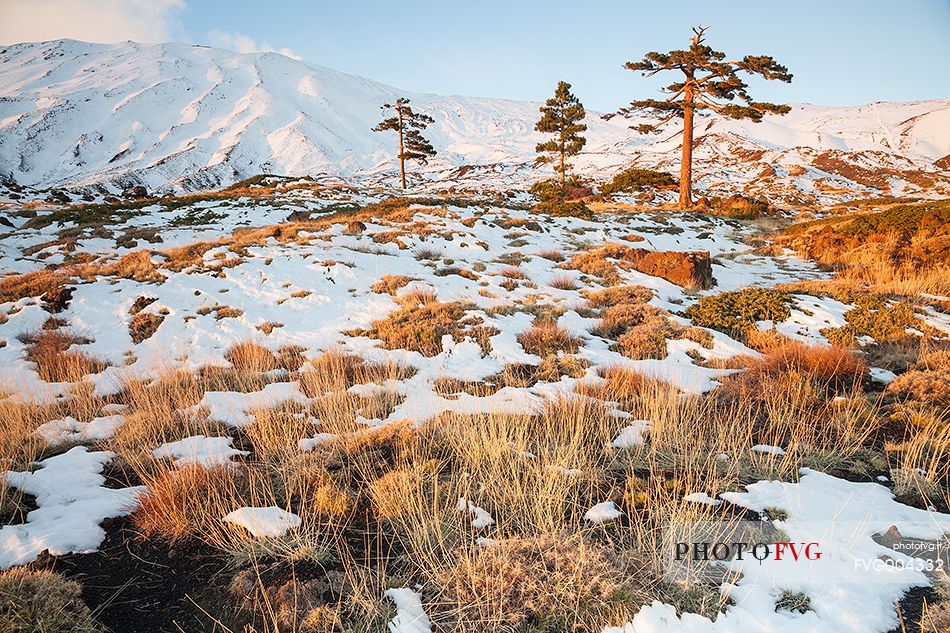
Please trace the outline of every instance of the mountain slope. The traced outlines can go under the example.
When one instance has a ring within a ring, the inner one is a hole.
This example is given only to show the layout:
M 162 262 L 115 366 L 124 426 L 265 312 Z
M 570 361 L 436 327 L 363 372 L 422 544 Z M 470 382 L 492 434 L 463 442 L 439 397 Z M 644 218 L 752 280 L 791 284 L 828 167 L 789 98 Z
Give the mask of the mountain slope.
M 390 182 L 395 171 L 393 137 L 369 131 L 380 119 L 379 104 L 403 95 L 436 120 L 427 133 L 440 155 L 422 170 L 425 179 L 444 185 L 512 186 L 547 175 L 533 168 L 537 103 L 506 100 L 416 94 L 274 53 L 244 54 L 184 44 L 143 45 L 132 43 L 104 45 L 62 40 L 10 46 L 0 51 L 0 176 L 35 187 L 144 184 L 151 189 L 198 189 L 215 187 L 263 172 L 297 175 L 330 174 L 372 182 Z M 797 106 L 786 117 L 768 117 L 761 123 L 700 119 L 695 153 L 697 186 L 714 192 L 741 191 L 783 200 L 826 201 L 858 195 L 950 194 L 950 173 L 934 164 L 950 153 L 950 100 L 898 104 L 874 104 L 853 108 Z M 619 116 L 607 121 L 591 113 L 586 152 L 574 161 L 581 172 L 601 179 L 632 163 L 676 172 L 679 162 L 679 133 L 673 126 L 656 136 L 640 137 Z

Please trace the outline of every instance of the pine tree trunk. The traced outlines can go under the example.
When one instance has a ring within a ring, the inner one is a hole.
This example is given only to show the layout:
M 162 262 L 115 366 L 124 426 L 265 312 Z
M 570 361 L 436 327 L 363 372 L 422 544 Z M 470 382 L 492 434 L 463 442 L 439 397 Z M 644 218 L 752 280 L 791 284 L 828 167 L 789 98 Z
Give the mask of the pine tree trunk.
M 692 206 L 691 189 L 691 168 L 693 137 L 693 125 L 694 109 L 691 104 L 693 103 L 693 93 L 688 87 L 684 95 L 684 124 L 682 148 L 681 171 L 679 187 L 679 207 L 684 208 Z
M 560 157 L 560 202 L 562 205 L 565 201 L 566 196 L 565 179 L 565 156 L 563 146 L 562 147 Z
M 400 164 L 401 184 L 402 190 L 406 190 L 405 158 L 404 160 L 404 142 L 403 119 L 403 115 L 402 108 L 397 106 L 397 110 L 399 121 L 399 158 Z

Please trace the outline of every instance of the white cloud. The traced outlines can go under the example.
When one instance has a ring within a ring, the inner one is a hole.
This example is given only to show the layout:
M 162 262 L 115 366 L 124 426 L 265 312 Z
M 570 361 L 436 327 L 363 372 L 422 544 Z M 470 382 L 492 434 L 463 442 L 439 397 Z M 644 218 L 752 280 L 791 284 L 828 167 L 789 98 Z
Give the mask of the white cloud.
M 242 53 L 269 52 L 276 52 L 294 59 L 299 59 L 301 58 L 288 48 L 277 49 L 271 46 L 268 42 L 264 41 L 259 44 L 249 37 L 241 33 L 231 32 L 227 32 L 217 29 L 213 29 L 207 33 L 208 41 L 213 47 L 233 50 Z
M 8 44 L 30 41 L 39 41 L 66 38 L 108 43 L 127 40 L 146 42 L 168 41 L 184 31 L 176 16 L 177 12 L 185 8 L 185 0 L 0 0 L 0 42 Z

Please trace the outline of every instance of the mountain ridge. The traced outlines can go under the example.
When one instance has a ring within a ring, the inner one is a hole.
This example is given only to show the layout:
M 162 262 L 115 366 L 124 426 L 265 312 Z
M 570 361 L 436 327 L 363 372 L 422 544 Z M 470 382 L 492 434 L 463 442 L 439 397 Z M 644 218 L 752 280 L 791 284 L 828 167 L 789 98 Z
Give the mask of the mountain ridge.
M 493 188 L 520 187 L 550 174 L 533 166 L 534 144 L 543 137 L 532 130 L 540 103 L 458 95 L 419 94 L 275 53 L 239 53 L 190 44 L 90 44 L 71 39 L 8 46 L 0 50 L 0 176 L 32 187 L 87 188 L 142 184 L 154 191 L 216 188 L 265 171 L 293 176 L 330 175 L 362 183 L 393 185 L 396 171 L 394 139 L 369 130 L 379 120 L 379 104 L 402 95 L 436 119 L 426 133 L 440 153 L 427 167 L 412 167 L 416 188 L 455 186 Z M 694 157 L 697 190 L 716 194 L 738 192 L 789 202 L 828 202 L 874 195 L 950 195 L 950 172 L 937 164 L 950 154 L 950 99 L 899 103 L 879 102 L 857 106 L 817 106 L 796 103 L 786 117 L 768 117 L 761 123 L 704 118 L 698 121 Z M 675 124 L 657 136 L 642 137 L 628 127 L 636 122 L 617 117 L 606 120 L 591 112 L 586 151 L 574 160 L 578 172 L 601 181 L 630 164 L 678 172 L 680 136 Z

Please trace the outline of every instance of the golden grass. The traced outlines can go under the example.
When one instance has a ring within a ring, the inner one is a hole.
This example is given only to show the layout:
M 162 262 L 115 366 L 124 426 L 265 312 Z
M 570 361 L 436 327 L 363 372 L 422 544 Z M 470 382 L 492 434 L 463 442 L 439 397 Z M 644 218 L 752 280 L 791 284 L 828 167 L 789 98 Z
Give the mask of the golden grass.
M 83 601 L 81 584 L 67 580 L 62 575 L 49 571 L 14 568 L 0 572 L 0 621 L 6 633 L 98 633 L 104 630 L 95 620 L 92 613 Z
M 618 608 L 623 590 L 635 569 L 625 569 L 607 547 L 587 542 L 576 534 L 553 534 L 536 537 L 504 539 L 489 547 L 463 549 L 456 563 L 441 573 L 442 598 L 451 610 L 453 631 L 513 630 L 532 622 L 539 622 L 549 629 L 580 631 L 596 630 L 612 616 L 624 621 Z M 632 609 L 628 609 L 627 617 L 632 616 Z
M 85 342 L 83 338 L 58 329 L 50 329 L 22 335 L 21 340 L 25 343 L 27 360 L 35 364 L 36 370 L 42 380 L 49 382 L 77 382 L 87 375 L 102 372 L 109 364 L 81 351 L 70 351 L 73 345 Z
M 228 467 L 206 468 L 195 464 L 174 470 L 165 470 L 144 479 L 149 490 L 139 498 L 139 507 L 132 516 L 137 529 L 147 538 L 159 538 L 173 543 L 196 534 L 216 534 L 222 531 L 221 518 L 234 509 L 228 501 L 229 493 L 241 483 L 239 474 L 235 469 Z
M 897 494 L 917 499 L 926 507 L 937 503 L 950 504 L 950 424 L 945 420 L 924 418 L 908 429 L 904 441 L 888 446 L 893 461 L 891 476 L 894 481 L 894 489 Z
M 784 347 L 765 358 L 713 395 L 685 397 L 671 387 L 622 368 L 604 369 L 602 383 L 583 387 L 583 394 L 618 403 L 635 418 L 653 422 L 645 445 L 620 451 L 609 446 L 627 422 L 610 414 L 610 408 L 583 397 L 549 403 L 538 415 L 444 414 L 421 429 L 407 423 L 370 428 L 355 423 L 355 415 L 390 410 L 401 398 L 386 388 L 365 396 L 348 391 L 355 385 L 401 380 L 411 373 L 397 365 L 375 365 L 337 351 L 317 356 L 297 376 L 305 393 L 316 400 L 311 408 L 290 404 L 254 412 L 254 422 L 240 431 L 239 445 L 253 454 L 226 468 L 175 467 L 150 455 L 161 443 L 199 433 L 218 435 L 227 432 L 180 412 L 197 403 L 209 383 L 200 375 L 171 371 L 155 382 L 131 382 L 117 398 L 129 405 L 126 422 L 110 445 L 121 457 L 116 463 L 150 487 L 133 519 L 144 537 L 173 541 L 197 539 L 216 547 L 242 568 L 340 558 L 347 566 L 347 598 L 295 611 L 262 576 L 250 576 L 261 587 L 255 608 L 269 612 L 268 621 L 297 626 L 314 611 L 313 621 L 363 623 L 369 631 L 388 620 L 382 598 L 387 570 L 399 569 L 400 584 L 424 584 L 429 617 L 448 630 L 499 631 L 531 621 L 545 630 L 599 630 L 605 623 L 626 621 L 644 604 L 659 598 L 713 616 L 722 606 L 722 597 L 698 582 L 675 586 L 662 582 L 663 526 L 694 520 L 729 520 L 720 509 L 682 501 L 688 492 L 718 493 L 762 477 L 795 478 L 801 465 L 839 467 L 856 458 L 874 431 L 875 412 L 851 391 L 864 372 L 860 361 L 847 351 Z M 300 515 L 304 525 L 282 537 L 257 539 L 220 518 L 244 505 L 281 507 Z M 251 374 L 269 371 L 278 356 L 259 346 L 241 344 L 230 361 Z M 922 438 L 894 453 L 898 468 L 932 467 L 936 435 L 924 449 Z M 612 499 L 625 514 L 624 524 L 585 528 L 582 518 L 588 507 Z M 0 441 L 23 453 L 20 443 L 48 412 L 37 409 L 17 432 L 0 433 Z M 457 509 L 460 496 L 489 511 L 496 524 L 476 531 L 468 514 Z M 337 438 L 301 454 L 298 441 L 317 432 L 335 433 Z M 785 447 L 785 457 L 753 453 L 749 448 L 757 442 Z M 369 534 L 386 545 L 364 552 L 355 541 Z M 499 541 L 494 547 L 476 547 L 473 540 L 485 534 Z M 942 356 L 920 361 L 922 366 L 940 366 Z M 285 591 L 306 591 L 304 578 Z M 847 402 L 830 401 L 838 392 L 849 397 Z M 549 319 L 536 328 L 557 330 Z
M 639 286 L 626 286 L 588 295 L 588 302 L 601 307 L 601 318 L 590 333 L 605 338 L 616 339 L 615 349 L 632 360 L 653 359 L 664 359 L 667 355 L 667 340 L 686 338 L 708 347 L 712 341 L 711 335 L 701 328 L 681 325 L 671 320 L 669 313 L 646 303 L 640 302 L 644 297 Z
M 560 352 L 575 353 L 579 348 L 581 340 L 573 336 L 565 329 L 551 322 L 542 322 L 541 324 L 535 325 L 518 335 L 517 340 L 528 354 L 534 354 L 543 358 L 549 355 Z
M 612 306 L 618 304 L 633 304 L 644 303 L 650 300 L 653 295 L 653 291 L 646 287 L 635 285 L 625 285 L 621 286 L 615 286 L 596 291 L 582 291 L 582 295 L 587 299 L 589 305 L 594 308 L 603 308 Z
M 398 290 L 408 284 L 413 279 L 404 275 L 392 275 L 386 274 L 371 286 L 371 290 L 376 293 L 383 294 L 388 294 L 395 296 Z
M 164 282 L 165 276 L 158 272 L 156 265 L 152 261 L 152 252 L 145 250 L 130 252 L 112 263 L 100 266 L 90 265 L 83 269 L 83 275 L 108 275 L 143 282 Z
M 124 423 L 117 430 L 111 446 L 118 455 L 119 468 L 129 468 L 139 473 L 150 472 L 154 469 L 151 451 L 164 443 L 199 434 L 214 435 L 213 427 L 186 413 L 185 410 L 198 404 L 203 396 L 204 389 L 197 376 L 182 370 L 168 370 L 152 381 L 133 380 L 127 383 L 121 395 L 127 406 Z
M 565 260 L 563 252 L 557 249 L 545 249 L 538 252 L 538 256 L 553 262 L 561 262 Z
M 578 286 L 577 282 L 571 277 L 564 275 L 556 275 L 550 280 L 549 285 L 554 288 L 562 290 L 576 290 Z
M 225 353 L 225 358 L 231 363 L 235 370 L 244 372 L 261 373 L 272 371 L 278 367 L 277 357 L 267 348 L 253 341 L 241 341 L 230 346 Z
M 808 345 L 790 341 L 768 352 L 761 360 L 751 363 L 748 370 L 738 375 L 730 384 L 738 390 L 740 396 L 754 397 L 755 393 L 766 393 L 770 386 L 779 384 L 782 378 L 790 376 L 807 378 L 828 392 L 852 392 L 859 389 L 860 384 L 867 372 L 864 362 L 855 354 L 849 350 L 836 347 L 820 345 Z
M 821 263 L 836 268 L 837 273 L 834 280 L 819 282 L 825 288 L 848 288 L 859 287 L 875 293 L 913 296 L 923 293 L 950 295 L 950 264 L 947 260 L 948 240 L 945 226 L 922 226 L 910 233 L 900 231 L 851 236 L 840 233 L 835 226 L 817 225 L 813 228 L 781 236 L 778 242 L 781 246 L 788 246 Z M 853 220 L 846 216 L 836 223 L 843 227 Z
M 64 271 L 46 269 L 29 273 L 12 275 L 7 276 L 0 280 L 0 303 L 16 301 L 24 297 L 39 296 L 49 293 L 54 293 L 63 287 L 69 280 L 69 275 Z
M 439 303 L 432 293 L 424 291 L 405 293 L 397 298 L 398 308 L 385 319 L 373 321 L 371 329 L 354 331 L 349 334 L 361 334 L 381 340 L 385 349 L 404 349 L 416 351 L 427 357 L 435 356 L 443 351 L 442 337 L 449 335 L 458 343 L 466 337 L 472 337 L 486 353 L 491 350 L 490 337 L 498 333 L 496 329 L 481 325 L 482 320 L 476 316 L 465 315 L 474 305 L 461 302 Z
M 129 325 L 129 330 L 133 343 L 138 344 L 149 338 L 153 335 L 164 320 L 164 316 L 145 312 L 138 312 L 132 318 Z

